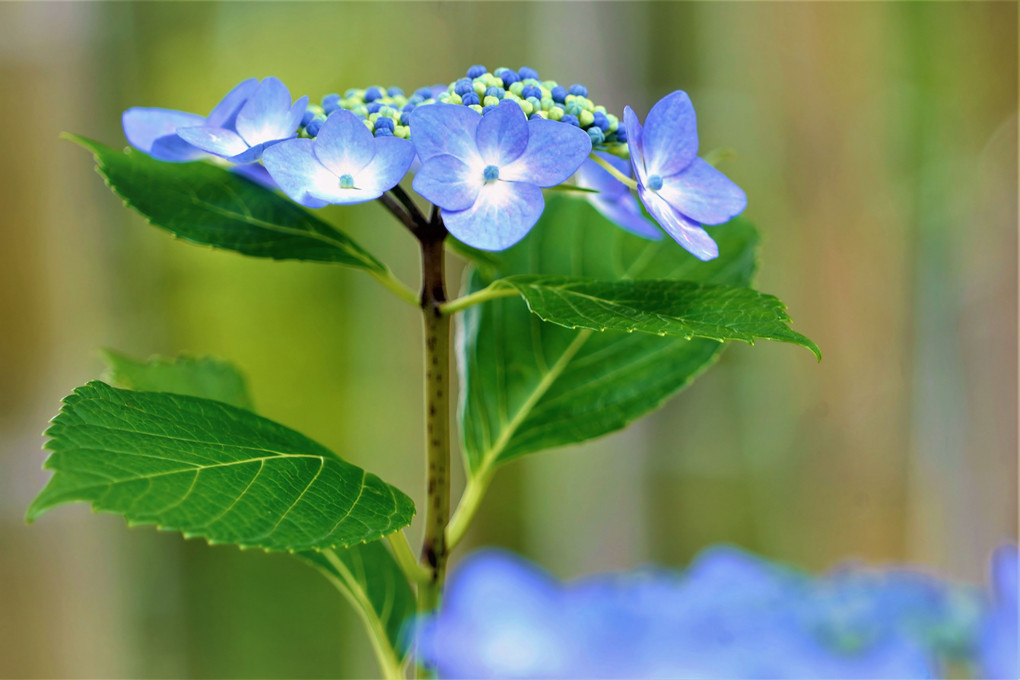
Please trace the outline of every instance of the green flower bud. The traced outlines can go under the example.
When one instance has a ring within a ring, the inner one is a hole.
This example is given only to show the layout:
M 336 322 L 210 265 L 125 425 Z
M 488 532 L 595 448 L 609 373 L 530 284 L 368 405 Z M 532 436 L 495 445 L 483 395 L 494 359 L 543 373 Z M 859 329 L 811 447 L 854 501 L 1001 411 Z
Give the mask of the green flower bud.
M 578 116 L 578 120 L 582 128 L 583 127 L 587 127 L 591 125 L 594 121 L 594 116 L 590 111 L 586 110 L 582 110 Z

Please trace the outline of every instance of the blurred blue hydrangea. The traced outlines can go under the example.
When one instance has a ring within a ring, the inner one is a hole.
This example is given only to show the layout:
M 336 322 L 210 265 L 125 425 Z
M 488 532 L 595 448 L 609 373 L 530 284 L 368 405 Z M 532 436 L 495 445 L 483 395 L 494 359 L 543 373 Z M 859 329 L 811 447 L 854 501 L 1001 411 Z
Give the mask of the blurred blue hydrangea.
M 489 550 L 473 555 L 453 574 L 441 612 L 418 623 L 419 658 L 436 667 L 442 677 L 657 678 L 938 678 L 948 663 L 974 667 L 979 677 L 1017 677 L 985 674 L 993 663 L 1016 663 L 1016 551 L 1012 548 L 1012 567 L 997 569 L 998 603 L 990 611 L 979 588 L 950 584 L 910 569 L 881 570 L 847 566 L 817 578 L 760 559 L 734 548 L 718 547 L 702 553 L 684 574 L 654 569 L 594 576 L 565 585 L 511 553 Z

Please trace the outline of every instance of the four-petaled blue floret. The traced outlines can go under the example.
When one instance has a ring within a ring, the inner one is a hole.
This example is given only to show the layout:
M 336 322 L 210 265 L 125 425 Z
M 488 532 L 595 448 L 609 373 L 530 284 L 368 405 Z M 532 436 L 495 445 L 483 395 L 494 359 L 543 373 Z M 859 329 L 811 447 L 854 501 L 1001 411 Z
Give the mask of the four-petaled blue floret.
M 587 134 L 575 127 L 541 119 L 528 120 L 519 106 L 514 101 L 503 101 L 486 115 L 480 115 L 467 107 L 442 104 L 417 108 L 411 115 L 411 136 L 422 165 L 413 182 L 414 191 L 441 208 L 443 220 L 449 232 L 467 245 L 484 250 L 502 250 L 519 241 L 536 223 L 544 207 L 541 188 L 559 185 L 572 175 L 591 151 L 591 141 Z
M 374 136 L 356 115 L 346 110 L 338 110 L 329 116 L 314 139 L 292 139 L 266 149 L 263 159 L 266 169 L 284 192 L 295 201 L 308 207 L 323 207 L 328 204 L 352 204 L 376 199 L 396 185 L 406 174 L 414 158 L 414 147 L 409 141 L 392 136 Z
M 747 204 L 745 193 L 723 174 L 697 156 L 698 142 L 695 112 L 688 95 L 682 91 L 675 91 L 655 104 L 649 113 L 643 127 L 631 107 L 625 107 L 624 118 L 630 155 L 638 183 L 638 195 L 650 213 L 672 238 L 699 259 L 708 260 L 718 257 L 718 246 L 701 226 L 723 224 L 742 212 Z

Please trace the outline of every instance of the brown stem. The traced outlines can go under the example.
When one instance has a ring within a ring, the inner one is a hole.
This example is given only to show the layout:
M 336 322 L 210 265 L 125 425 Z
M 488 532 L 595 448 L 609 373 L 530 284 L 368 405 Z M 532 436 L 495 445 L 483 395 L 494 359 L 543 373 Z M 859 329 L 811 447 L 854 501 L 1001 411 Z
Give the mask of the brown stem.
M 449 521 L 450 507 L 450 368 L 449 364 L 450 316 L 442 313 L 441 306 L 446 300 L 444 272 L 444 242 L 446 231 L 437 210 L 425 229 L 419 232 L 422 256 L 422 280 L 421 303 L 425 340 L 427 468 L 427 501 L 425 511 L 425 533 L 421 561 L 430 574 L 429 580 L 419 586 L 418 600 L 419 612 L 429 612 L 437 608 L 440 601 L 447 561 L 446 528 Z

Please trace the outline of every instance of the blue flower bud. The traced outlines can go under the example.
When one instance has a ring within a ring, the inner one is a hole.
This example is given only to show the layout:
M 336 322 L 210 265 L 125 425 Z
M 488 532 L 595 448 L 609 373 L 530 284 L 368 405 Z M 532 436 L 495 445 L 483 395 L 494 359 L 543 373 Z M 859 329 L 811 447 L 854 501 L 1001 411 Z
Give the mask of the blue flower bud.
M 593 124 L 601 129 L 604 133 L 609 131 L 610 126 L 610 122 L 605 113 L 601 112 L 595 112 Z
M 379 87 L 371 87 L 366 90 L 364 95 L 364 99 L 366 103 L 370 103 L 385 96 L 385 92 Z
M 533 85 L 526 85 L 523 89 L 520 95 L 526 99 L 533 97 L 540 100 L 542 96 L 542 92 L 540 87 Z
M 384 127 L 382 128 L 376 128 L 375 132 L 375 136 L 379 137 L 380 136 L 394 136 L 393 130 Z M 384 120 L 389 120 L 387 119 L 381 119 Z
M 625 127 L 621 125 L 616 129 L 615 133 L 617 141 L 623 143 L 627 141 L 627 136 Z
M 351 88 L 346 90 L 343 96 L 344 99 L 349 99 L 360 98 L 362 94 L 361 91 L 355 88 Z
M 470 92 L 473 92 L 473 81 L 467 78 L 463 78 L 455 82 L 454 89 L 455 93 L 462 96 Z
M 519 76 L 523 80 L 529 79 L 533 79 L 538 80 L 539 76 L 537 71 L 531 68 L 526 66 L 522 66 L 518 71 Z
M 468 78 L 476 78 L 481 76 L 488 72 L 487 71 L 486 67 L 482 65 L 474 65 L 468 69 L 466 74 Z
M 369 114 L 378 112 L 380 108 L 382 108 L 383 104 L 379 102 L 373 101 L 366 106 L 367 110 Z
M 592 146 L 597 146 L 601 144 L 605 141 L 605 137 L 603 132 L 601 128 L 596 126 L 592 126 L 586 131 L 591 139 Z
M 492 86 L 487 88 L 484 94 L 486 98 L 487 97 L 495 97 L 498 99 L 502 99 L 505 93 L 504 89 L 500 87 Z
M 306 110 L 302 118 L 300 125 L 302 127 L 307 127 L 310 122 L 317 116 L 316 112 L 311 110 Z
M 389 87 L 386 94 L 390 97 L 403 97 L 405 94 L 401 88 L 397 87 Z
M 325 117 L 317 117 L 310 121 L 305 128 L 306 133 L 311 137 L 315 137 L 322 125 L 325 121 Z
M 413 96 L 419 97 L 423 100 L 426 100 L 432 98 L 432 89 L 429 87 L 423 87 L 416 90 Z
M 340 108 L 340 95 L 335 93 L 331 94 L 328 94 L 322 98 L 322 106 L 324 111 L 327 115 L 332 112 Z
M 403 126 L 409 126 L 409 113 L 400 113 L 399 123 Z
M 472 91 L 471 92 L 461 95 L 462 104 L 470 106 L 471 105 L 479 105 L 481 101 L 478 95 Z
M 558 85 L 553 87 L 551 91 L 551 95 L 554 101 L 559 103 L 563 103 L 567 95 L 567 90 L 563 87 Z
M 518 82 L 522 79 L 517 73 L 509 69 L 504 69 L 497 74 L 503 81 L 505 87 L 509 87 L 513 83 Z
M 575 102 L 569 102 L 564 108 L 565 113 L 576 116 L 579 116 L 583 110 L 581 106 Z
M 577 117 L 573 115 L 569 114 L 565 114 L 560 117 L 560 122 L 571 124 L 580 127 L 580 125 Z
M 487 113 L 492 110 L 496 109 L 498 105 L 495 104 L 486 106 L 481 110 L 483 115 Z
M 540 99 L 535 97 L 527 97 L 525 100 L 531 104 L 534 110 L 542 110 L 542 103 Z
M 570 88 L 570 94 L 582 97 L 587 97 L 588 91 L 586 87 L 580 84 L 573 84 Z
M 408 113 L 414 110 L 419 102 L 410 102 L 401 108 L 403 112 Z
M 387 129 L 393 131 L 395 127 L 393 119 L 386 117 L 379 117 L 375 122 L 375 129 L 376 133 L 383 129 Z

